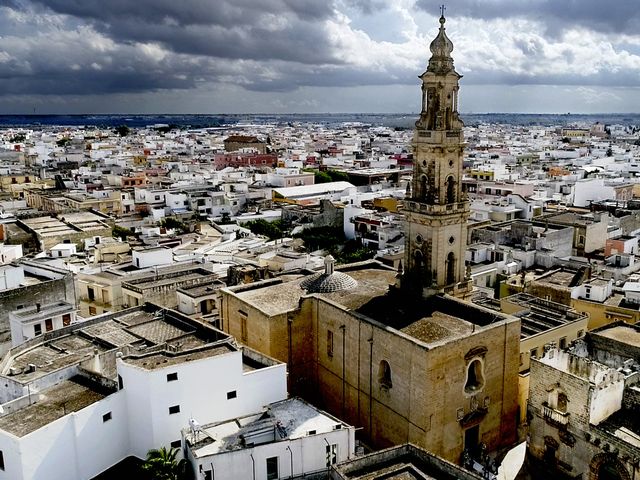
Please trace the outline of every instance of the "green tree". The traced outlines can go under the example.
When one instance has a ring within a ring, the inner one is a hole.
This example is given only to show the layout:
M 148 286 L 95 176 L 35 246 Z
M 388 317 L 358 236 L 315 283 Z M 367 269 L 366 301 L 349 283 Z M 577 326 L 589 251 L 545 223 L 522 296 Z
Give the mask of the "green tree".
M 114 130 L 115 134 L 116 133 L 122 137 L 126 136 L 130 134 L 131 130 L 127 125 L 118 125 Z
M 263 219 L 258 219 L 256 220 L 248 221 L 243 226 L 247 228 L 256 235 L 260 235 L 268 237 L 271 240 L 282 238 L 284 234 L 284 226 L 281 220 L 277 220 L 270 222 Z
M 182 222 L 174 218 L 168 217 L 161 220 L 160 225 L 168 229 L 175 229 L 181 232 L 187 232 L 187 226 Z
M 336 251 L 344 244 L 345 240 L 343 229 L 340 227 L 315 227 L 313 228 L 306 228 L 296 236 L 304 241 L 305 247 L 308 251 L 312 251 L 321 249 L 325 249 L 331 252 Z
M 148 451 L 146 460 L 142 467 L 144 471 L 148 472 L 154 480 L 186 480 L 188 477 L 188 463 L 186 459 L 177 460 L 177 455 L 179 451 L 176 447 L 168 450 L 163 446 L 159 449 L 152 449 Z
M 112 230 L 112 237 L 116 238 L 120 238 L 122 241 L 126 240 L 128 236 L 132 236 L 136 234 L 130 229 L 116 225 L 115 225 Z
M 328 183 L 333 181 L 331 177 L 328 173 L 321 171 L 315 171 L 314 174 L 314 183 L 318 184 L 323 183 Z
M 327 173 L 331 179 L 331 181 L 349 181 L 349 178 L 347 173 L 341 171 L 333 170 L 328 170 Z

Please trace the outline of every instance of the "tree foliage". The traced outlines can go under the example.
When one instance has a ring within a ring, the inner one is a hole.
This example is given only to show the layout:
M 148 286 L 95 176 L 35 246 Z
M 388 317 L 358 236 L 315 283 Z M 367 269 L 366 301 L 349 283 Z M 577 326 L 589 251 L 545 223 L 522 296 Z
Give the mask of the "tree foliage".
M 114 130 L 115 133 L 122 137 L 126 136 L 130 134 L 131 130 L 127 125 L 118 125 Z
M 361 241 L 355 240 L 347 240 L 341 227 L 315 227 L 313 228 L 308 228 L 295 236 L 304 240 L 306 251 L 324 250 L 331 254 L 336 260 L 340 264 L 352 263 L 366 260 L 374 257 L 376 251 L 362 245 Z
M 115 225 L 112 230 L 112 237 L 116 238 L 120 238 L 123 241 L 127 239 L 127 237 L 135 235 L 134 231 L 125 227 L 120 227 L 122 226 Z
M 348 175 L 344 172 L 335 170 L 327 170 L 325 171 L 313 170 L 314 176 L 314 181 L 316 184 L 333 182 L 340 181 L 348 181 L 349 179 Z
M 168 218 L 164 218 L 160 221 L 160 225 L 168 229 L 174 229 L 180 232 L 186 232 L 188 229 L 186 224 L 176 219 L 171 217 L 166 217 Z
M 189 471 L 187 459 L 177 460 L 177 455 L 179 451 L 176 447 L 168 450 L 163 446 L 159 449 L 153 449 L 148 451 L 146 460 L 142 467 L 144 471 L 148 472 L 154 480 L 187 480 Z
M 268 237 L 271 240 L 283 238 L 285 229 L 282 220 L 277 220 L 270 222 L 263 219 L 257 219 L 245 223 L 243 226 L 247 228 L 256 235 L 260 235 Z

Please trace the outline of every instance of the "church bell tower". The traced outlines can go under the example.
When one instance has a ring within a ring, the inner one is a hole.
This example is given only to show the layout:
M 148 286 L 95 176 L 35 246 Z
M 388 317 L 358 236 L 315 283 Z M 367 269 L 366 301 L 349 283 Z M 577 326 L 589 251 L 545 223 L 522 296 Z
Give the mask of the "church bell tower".
M 402 289 L 418 291 L 423 298 L 441 292 L 463 297 L 471 292 L 472 286 L 470 279 L 466 278 L 465 257 L 467 241 L 467 220 L 469 216 L 469 203 L 462 189 L 462 178 L 464 145 L 462 128 L 463 124 L 458 114 L 459 74 L 455 71 L 451 54 L 454 46 L 445 33 L 444 10 L 439 20 L 440 24 L 439 33 L 430 45 L 431 57 L 426 71 L 419 77 L 422 82 L 422 103 L 420 117 L 416 122 L 413 140 L 414 159 L 412 184 L 405 201 L 406 227 L 406 236 L 404 270 L 401 281 Z

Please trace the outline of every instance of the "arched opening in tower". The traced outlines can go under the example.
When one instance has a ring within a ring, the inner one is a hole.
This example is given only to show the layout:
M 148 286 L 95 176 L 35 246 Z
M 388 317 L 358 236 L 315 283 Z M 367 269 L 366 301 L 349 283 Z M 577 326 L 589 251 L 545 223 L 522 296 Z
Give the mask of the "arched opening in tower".
M 455 270 L 455 256 L 453 252 L 450 252 L 447 257 L 446 262 L 446 284 L 449 285 L 455 283 L 456 279 Z
M 453 177 L 454 176 L 449 176 L 446 181 L 446 191 L 447 199 L 446 203 L 448 204 L 455 203 L 455 181 Z
M 424 200 L 426 199 L 427 195 L 427 179 L 426 175 L 422 175 L 420 179 L 420 198 Z

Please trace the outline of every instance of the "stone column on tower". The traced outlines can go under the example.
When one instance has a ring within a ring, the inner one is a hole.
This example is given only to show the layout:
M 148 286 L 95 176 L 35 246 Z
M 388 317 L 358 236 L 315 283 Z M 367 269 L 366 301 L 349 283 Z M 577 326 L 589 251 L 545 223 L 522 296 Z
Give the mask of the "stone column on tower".
M 454 46 L 445 33 L 445 17 L 441 15 L 439 33 L 430 45 L 431 56 L 426 71 L 419 77 L 422 82 L 422 101 L 420 117 L 416 122 L 413 140 L 414 163 L 412 183 L 409 196 L 405 201 L 406 233 L 404 272 L 401 284 L 403 289 L 417 291 L 423 297 L 442 292 L 464 297 L 470 293 L 472 285 L 465 269 L 465 255 L 467 243 L 467 220 L 469 216 L 469 204 L 462 190 L 464 141 L 462 132 L 463 124 L 458 114 L 458 97 L 460 76 L 455 70 L 451 54 Z

